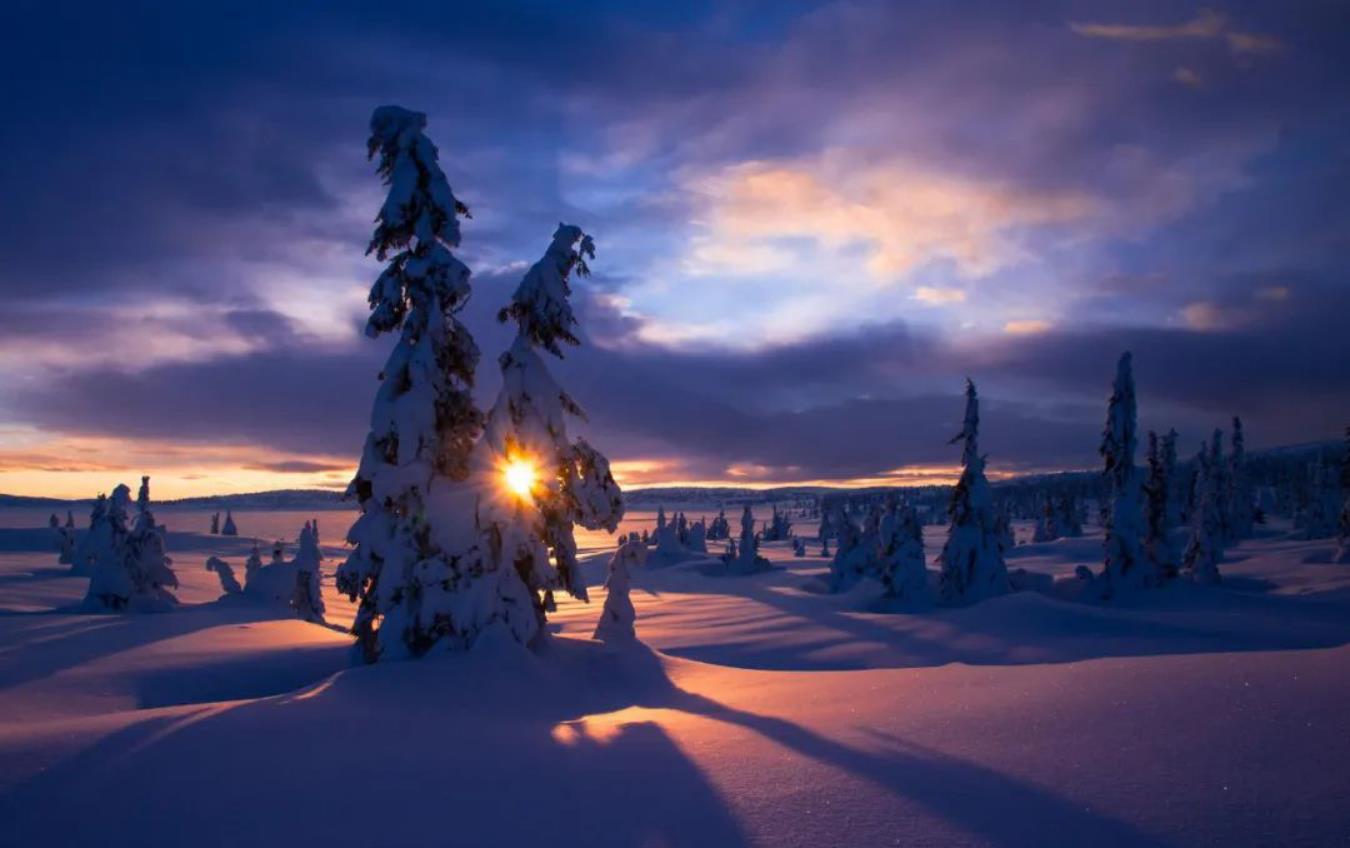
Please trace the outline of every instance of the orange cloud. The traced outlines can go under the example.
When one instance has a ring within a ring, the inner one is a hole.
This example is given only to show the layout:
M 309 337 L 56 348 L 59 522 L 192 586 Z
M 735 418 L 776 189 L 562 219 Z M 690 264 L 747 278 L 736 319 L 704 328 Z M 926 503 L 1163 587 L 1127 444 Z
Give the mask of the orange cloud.
M 839 150 L 816 159 L 768 162 L 750 161 L 690 180 L 690 187 L 709 201 L 709 212 L 691 261 L 696 271 L 750 273 L 802 265 L 801 241 L 834 252 L 860 243 L 867 246 L 858 285 L 879 287 L 932 260 L 950 260 L 964 276 L 984 276 L 1024 258 L 1013 231 L 1023 227 L 1065 223 L 1087 217 L 1095 208 L 1095 202 L 1080 194 L 1032 190 L 939 172 L 921 164 L 898 159 L 878 163 L 858 162 Z
M 1176 24 L 1144 25 L 1109 23 L 1070 23 L 1070 29 L 1075 33 L 1085 37 L 1134 42 L 1152 42 L 1178 40 L 1204 40 L 1223 39 L 1234 54 L 1263 54 L 1281 50 L 1284 44 L 1274 37 L 1232 30 L 1226 16 L 1213 10 L 1202 10 L 1194 19 Z

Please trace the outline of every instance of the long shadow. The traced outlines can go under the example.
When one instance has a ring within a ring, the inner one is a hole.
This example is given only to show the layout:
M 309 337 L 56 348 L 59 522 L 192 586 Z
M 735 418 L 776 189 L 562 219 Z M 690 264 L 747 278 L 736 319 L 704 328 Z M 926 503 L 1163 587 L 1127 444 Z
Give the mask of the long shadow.
M 1124 821 L 1087 811 L 1078 803 L 986 767 L 913 744 L 892 739 L 891 751 L 863 751 L 839 743 L 786 720 L 729 707 L 704 696 L 675 689 L 669 707 L 747 729 L 786 748 L 871 783 L 896 796 L 917 803 L 942 820 L 1000 846 L 1091 845 L 1161 846 L 1167 844 Z
M 298 844 L 359 845 L 415 845 L 740 846 L 749 841 L 724 799 L 659 725 L 637 721 L 593 733 L 583 717 L 630 706 L 653 685 L 644 671 L 634 678 L 593 645 L 562 648 L 563 676 L 544 667 L 560 657 L 515 659 L 451 657 L 348 670 L 304 692 L 188 713 L 173 719 L 149 718 L 99 739 L 0 794 L 0 815 L 14 844 L 191 845 Z
M 751 839 L 703 772 L 655 721 L 599 722 L 593 734 L 587 718 L 636 706 L 676 710 L 750 731 L 783 748 L 918 805 L 945 824 L 1006 848 L 1052 844 L 1160 846 L 1164 843 L 1121 820 L 1093 813 L 1053 792 L 971 762 L 891 738 L 879 750 L 858 750 L 787 720 L 742 710 L 678 687 L 667 675 L 658 656 L 642 648 L 616 655 L 573 640 L 558 640 L 543 662 L 559 664 L 559 672 L 459 658 L 350 670 L 310 690 L 256 702 L 208 707 L 145 719 L 118 730 L 19 782 L 0 796 L 0 815 L 14 844 L 193 845 L 287 844 L 642 845 L 739 846 Z M 313 791 L 330 785 L 337 805 L 316 810 Z M 850 844 L 847 810 L 840 810 L 835 844 Z

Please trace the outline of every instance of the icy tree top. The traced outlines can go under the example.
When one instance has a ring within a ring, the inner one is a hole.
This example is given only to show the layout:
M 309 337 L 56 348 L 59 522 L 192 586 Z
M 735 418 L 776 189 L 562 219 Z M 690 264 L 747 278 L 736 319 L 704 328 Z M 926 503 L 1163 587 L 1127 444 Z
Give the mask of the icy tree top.
M 365 331 L 372 337 L 402 325 L 410 307 L 428 308 L 434 295 L 442 310 L 453 310 L 462 305 L 469 295 L 469 270 L 449 251 L 460 244 L 459 215 L 468 215 L 468 208 L 454 196 L 439 165 L 437 148 L 423 133 L 427 116 L 396 106 L 382 106 L 372 114 L 368 154 L 373 158 L 378 154 L 377 171 L 388 187 L 388 194 L 376 218 L 376 226 L 367 250 L 390 264 L 373 285 L 369 297 L 372 312 Z M 413 323 L 422 324 L 430 317 L 423 311 Z M 405 332 L 421 333 L 421 326 L 405 327 Z
M 148 510 L 149 500 L 149 476 L 143 476 L 137 500 L 138 511 L 145 512 Z
M 422 132 L 426 125 L 426 114 L 391 105 L 377 108 L 372 114 L 367 154 L 372 158 L 379 154 L 378 172 L 389 187 L 389 193 L 377 217 L 377 226 L 368 250 L 384 260 L 390 251 L 405 249 L 414 237 L 420 242 L 428 244 L 438 239 L 450 247 L 457 247 L 461 241 L 457 215 L 468 215 L 468 209 L 453 194 L 439 165 L 437 148 Z
M 516 319 L 521 334 L 537 345 L 560 357 L 559 341 L 574 345 L 579 343 L 571 328 L 577 323 L 569 301 L 570 294 L 569 277 L 573 273 L 583 276 L 590 274 L 586 259 L 594 259 L 594 241 L 578 227 L 560 223 L 544 256 L 528 271 L 513 295 L 510 305 L 499 311 L 498 320 Z
M 1118 362 L 1117 371 L 1108 408 L 1107 418 L 1099 451 L 1104 460 L 1104 472 L 1115 484 L 1124 484 L 1133 468 L 1137 441 L 1137 419 L 1135 389 L 1132 371 L 1132 354 L 1127 351 L 1122 354 Z
M 978 435 L 979 417 L 977 392 L 974 383 L 968 377 L 965 390 L 966 404 L 962 430 L 950 440 L 949 444 L 963 442 L 962 466 L 974 468 L 979 461 L 978 442 Z

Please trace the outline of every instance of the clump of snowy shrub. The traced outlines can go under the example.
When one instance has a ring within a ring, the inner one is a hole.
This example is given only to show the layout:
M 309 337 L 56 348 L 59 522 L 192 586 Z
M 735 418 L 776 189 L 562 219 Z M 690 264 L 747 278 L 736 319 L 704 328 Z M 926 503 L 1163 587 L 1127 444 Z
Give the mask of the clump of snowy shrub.
M 149 477 L 143 477 L 136 504 L 136 518 L 129 528 L 130 489 L 120 484 L 105 505 L 96 542 L 101 547 L 92 554 L 93 567 L 85 600 L 85 608 L 115 611 L 155 611 L 173 607 L 178 601 L 171 591 L 179 585 L 171 566 L 173 561 L 166 555 L 164 529 L 156 524 L 149 506 Z
M 647 548 L 641 542 L 637 534 L 631 532 L 611 557 L 608 567 L 608 576 L 605 584 L 607 595 L 593 638 L 612 644 L 632 642 L 635 638 L 635 610 L 630 598 L 631 578 L 632 570 L 642 565 L 647 557 Z

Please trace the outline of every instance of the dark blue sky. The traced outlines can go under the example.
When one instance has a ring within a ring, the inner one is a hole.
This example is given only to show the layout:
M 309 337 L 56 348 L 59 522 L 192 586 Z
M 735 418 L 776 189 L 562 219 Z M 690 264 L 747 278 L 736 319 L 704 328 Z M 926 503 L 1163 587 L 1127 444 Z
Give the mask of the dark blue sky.
M 10 2 L 0 14 L 1 287 L 9 298 L 0 322 L 0 490 L 84 494 L 145 468 L 176 492 L 342 483 L 358 452 L 385 342 L 361 338 L 365 292 L 379 265 L 362 254 L 382 191 L 364 152 L 370 109 L 391 102 L 424 111 L 455 191 L 473 208 L 461 255 L 476 271 L 469 320 L 485 353 L 480 379 L 485 400 L 496 389 L 495 354 L 508 340 L 490 319 L 561 219 L 595 234 L 595 276 L 577 288 L 587 344 L 555 369 L 593 417 L 587 431 L 629 480 L 856 481 L 950 466 L 963 377 L 974 377 L 986 399 L 984 442 L 995 470 L 1092 466 L 1113 363 L 1122 348 L 1134 349 L 1144 425 L 1180 429 L 1186 445 L 1240 413 L 1256 446 L 1335 437 L 1350 418 L 1350 289 L 1350 13 L 1344 3 L 1228 4 L 1208 8 L 1167 3 L 766 3 L 88 4 Z

